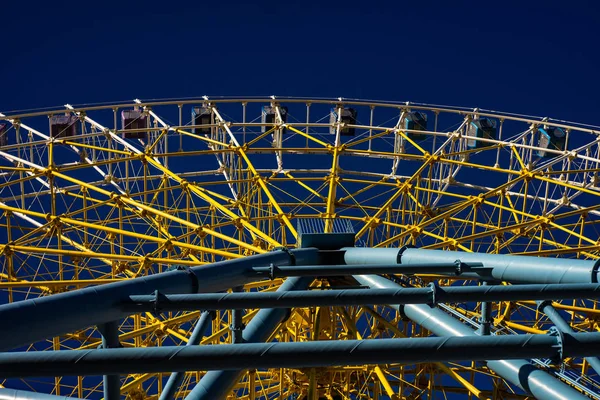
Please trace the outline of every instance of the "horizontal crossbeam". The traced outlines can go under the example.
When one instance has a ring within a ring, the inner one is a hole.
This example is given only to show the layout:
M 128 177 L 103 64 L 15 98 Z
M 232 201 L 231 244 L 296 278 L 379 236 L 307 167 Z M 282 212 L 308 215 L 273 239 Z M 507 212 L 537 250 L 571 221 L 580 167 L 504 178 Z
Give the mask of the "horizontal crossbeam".
M 553 335 L 522 335 L 393 339 L 349 340 L 281 343 L 256 343 L 210 346 L 182 346 L 86 350 L 10 353 L 0 353 L 0 376 L 7 378 L 31 376 L 50 376 L 120 374 L 139 372 L 157 372 L 199 370 L 232 370 L 262 368 L 298 368 L 372 364 L 443 362 L 450 361 L 534 358 L 561 358 L 600 355 L 600 332 Z
M 195 311 L 201 309 L 206 310 L 304 307 L 385 304 L 429 304 L 475 302 L 530 300 L 589 298 L 590 299 L 600 299 L 600 284 L 550 284 L 546 285 L 476 286 L 460 286 L 413 288 L 387 289 L 355 289 L 318 291 L 314 290 L 274 292 L 213 293 L 208 294 L 140 295 L 132 295 L 129 302 L 125 302 L 121 307 L 131 313 L 151 311 Z

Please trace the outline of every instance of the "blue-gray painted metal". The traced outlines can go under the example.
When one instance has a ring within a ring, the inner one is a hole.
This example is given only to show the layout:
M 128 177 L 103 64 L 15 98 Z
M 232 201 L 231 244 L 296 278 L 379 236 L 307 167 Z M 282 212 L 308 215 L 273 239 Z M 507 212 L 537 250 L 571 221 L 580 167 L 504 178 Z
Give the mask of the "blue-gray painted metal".
M 231 371 L 236 382 L 241 369 L 260 368 L 298 368 L 372 364 L 407 363 L 413 364 L 431 362 L 492 360 L 497 359 L 578 357 L 600 354 L 600 332 L 565 334 L 561 337 L 553 335 L 495 335 L 481 336 L 473 335 L 396 339 L 332 340 L 305 342 L 248 343 L 224 345 L 174 346 L 161 347 L 7 353 L 0 353 L 0 376 L 56 376 L 110 374 L 126 374 L 136 372 L 160 372 L 166 369 L 179 371 L 190 370 L 210 370 L 209 374 L 222 374 L 226 371 Z M 231 390 L 228 385 L 225 393 L 207 392 L 211 399 L 218 399 Z M 556 392 L 566 396 L 574 389 Z M 545 391 L 556 390 L 559 386 L 546 387 Z M 544 393 L 537 392 L 536 398 L 545 398 Z M 576 399 L 582 396 L 573 395 L 565 398 Z M 540 385 L 549 382 L 539 381 Z
M 243 329 L 244 329 L 242 320 L 243 316 L 243 304 L 240 304 L 234 308 L 231 313 L 231 319 L 232 343 L 236 344 L 243 343 Z M 237 293 L 242 291 L 242 287 L 233 288 L 232 292 Z
M 272 263 L 276 265 L 313 264 L 318 263 L 318 251 L 314 249 L 299 249 L 291 252 L 279 251 L 232 260 L 214 263 L 185 270 L 172 271 L 95 287 L 91 287 L 50 296 L 7 304 L 0 306 L 0 319 L 4 325 L 12 328 L 0 332 L 0 352 L 86 327 L 124 318 L 127 314 L 118 306 L 132 294 L 148 294 L 158 290 L 162 293 L 187 293 L 220 291 L 256 280 L 256 274 L 251 268 Z
M 550 301 L 537 301 L 538 307 L 550 320 L 559 331 L 571 334 L 576 333 L 567 322 L 563 318 L 560 314 L 552 305 Z M 586 357 L 586 360 L 595 371 L 600 375 L 600 360 L 596 357 Z
M 412 248 L 400 249 L 386 248 L 382 249 L 362 248 L 344 248 L 345 253 L 344 257 L 347 264 L 378 263 L 392 263 L 397 262 L 403 265 L 411 265 L 429 263 L 449 263 L 458 260 L 465 263 L 481 262 L 487 271 L 487 275 L 482 276 L 488 280 L 495 280 L 516 283 L 598 283 L 600 261 L 552 258 L 543 258 L 528 256 L 518 256 L 499 254 L 473 253 L 454 251 L 419 249 Z M 477 278 L 481 277 L 481 273 L 466 272 L 462 276 Z
M 433 263 L 414 265 L 386 264 L 334 265 L 314 266 L 283 266 L 257 267 L 253 270 L 261 275 L 272 279 L 280 277 L 297 276 L 334 276 L 364 274 L 402 274 L 409 275 L 418 273 L 421 274 L 441 274 L 460 275 L 466 272 L 476 272 L 477 274 L 485 276 L 485 269 L 481 263 L 464 264 L 452 262 L 453 263 Z
M 205 333 L 211 325 L 212 317 L 211 313 L 205 310 L 201 315 L 188 340 L 186 346 L 198 345 L 201 341 Z M 185 372 L 179 371 L 171 374 L 161 393 L 159 400 L 171 400 L 174 396 L 181 384 L 185 376 Z
M 481 303 L 481 315 L 479 320 L 480 324 L 479 333 L 481 335 L 489 335 L 491 332 L 491 321 L 492 305 L 486 300 Z M 488 286 L 488 282 L 483 282 L 483 286 Z
M 138 295 L 130 296 L 129 301 L 123 303 L 122 307 L 132 313 L 152 311 L 160 312 L 175 311 L 192 311 L 200 309 L 277 308 L 382 304 L 427 304 L 522 300 L 571 299 L 579 298 L 600 299 L 600 284 L 536 284 L 534 285 L 512 285 L 454 286 L 440 287 L 432 285 L 424 288 L 414 288 L 319 290 L 263 292 L 219 293 L 203 294 L 149 295 Z
M 341 250 L 345 252 L 344 257 L 345 263 L 349 265 L 356 264 L 400 264 L 401 249 L 393 248 L 375 248 L 353 247 L 348 247 Z M 447 261 L 447 260 L 443 263 L 454 263 L 455 260 Z M 420 264 L 428 263 L 426 260 Z
M 118 321 L 111 321 L 98 326 L 98 329 L 102 336 L 102 347 L 106 349 L 109 348 L 117 348 L 122 347 L 119 338 Z M 104 400 L 116 400 L 120 399 L 120 382 L 119 375 L 103 375 L 103 384 Z
M 60 396 L 21 390 L 17 390 L 6 388 L 0 388 L 0 400 L 82 400 L 77 398 L 64 396 Z
M 535 367 L 527 361 L 521 359 L 492 361 L 488 359 L 488 367 L 500 376 L 516 385 L 541 400 L 567 400 L 584 399 L 587 398 L 577 391 Z M 408 318 L 438 336 L 446 336 L 467 337 L 475 341 L 476 332 L 471 329 L 438 308 L 419 304 L 411 305 L 397 306 L 400 312 Z M 361 284 L 376 288 L 400 288 L 400 286 L 384 278 L 374 275 L 360 275 L 355 277 Z M 494 336 L 482 336 L 479 338 L 485 338 Z M 520 357 L 528 357 L 524 355 L 516 355 Z
M 242 374 L 241 365 L 234 370 L 230 370 L 210 371 L 200 380 L 186 398 L 186 400 L 214 400 L 224 398 L 231 390 Z M 248 324 L 244 330 L 243 335 L 244 342 L 251 343 L 263 342 L 267 339 L 282 321 L 288 316 L 289 310 L 272 308 L 260 310 Z M 307 288 L 313 278 L 289 278 L 279 287 L 278 292 L 286 292 L 288 291 Z M 230 359 L 239 361 L 242 360 L 233 354 Z M 236 347 L 245 345 L 236 344 Z
M 496 280 L 517 283 L 598 283 L 598 261 L 557 258 L 546 258 L 527 256 L 518 256 L 498 254 L 472 253 L 453 251 L 418 249 L 405 249 L 401 255 L 401 263 L 405 265 L 416 264 L 426 262 L 447 262 L 458 260 L 466 263 L 473 262 L 482 262 L 486 268 L 491 268 L 491 278 Z

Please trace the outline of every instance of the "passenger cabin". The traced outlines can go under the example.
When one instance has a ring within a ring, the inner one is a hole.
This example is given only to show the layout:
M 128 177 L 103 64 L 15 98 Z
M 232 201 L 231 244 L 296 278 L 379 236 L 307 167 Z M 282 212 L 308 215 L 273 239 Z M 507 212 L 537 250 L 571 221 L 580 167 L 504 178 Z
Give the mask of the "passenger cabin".
M 566 140 L 566 134 L 564 130 L 558 127 L 538 127 L 539 136 L 538 143 L 538 147 L 545 149 L 549 149 L 562 151 L 565 150 Z M 544 150 L 538 150 L 537 155 L 543 158 L 551 158 L 556 156 L 556 154 L 548 152 Z
M 0 147 L 6 146 L 9 144 L 8 139 L 8 135 L 7 131 L 8 129 L 8 125 L 6 124 L 0 124 Z
M 338 111 L 342 110 L 341 111 L 340 122 L 342 123 L 342 127 L 340 129 L 340 135 L 345 136 L 355 136 L 355 127 L 351 127 L 347 126 L 356 124 L 357 111 L 352 108 L 331 108 L 330 115 L 330 134 L 335 135 L 337 130 L 338 115 Z
M 214 124 L 214 114 L 212 113 L 212 109 L 206 106 L 197 106 L 192 108 L 192 124 L 196 126 L 203 125 L 202 127 L 197 127 L 192 129 L 192 132 L 198 134 L 211 134 L 211 127 L 210 125 Z
M 268 125 L 276 125 L 276 107 L 270 106 L 263 106 L 261 116 L 261 123 L 266 125 L 261 125 L 261 132 L 263 133 L 272 128 L 272 127 Z M 283 123 L 287 123 L 288 109 L 289 108 L 285 107 L 279 106 L 281 116 Z M 285 133 L 287 131 L 284 127 L 282 133 Z
M 491 145 L 490 144 L 479 140 L 469 139 L 470 138 L 477 138 L 496 139 L 497 135 L 497 125 L 496 120 L 488 118 L 480 118 L 472 120 L 467 127 L 466 132 L 467 138 L 467 146 L 470 148 L 479 148 Z
M 406 114 L 405 119 L 404 128 L 408 130 L 417 131 L 427 131 L 427 114 L 423 112 L 410 112 Z M 425 139 L 428 136 L 415 132 L 406 132 L 407 136 L 412 139 L 417 140 Z
M 79 119 L 77 116 L 67 115 L 55 115 L 50 118 L 50 124 L 51 136 L 55 138 L 62 137 L 68 137 L 77 135 L 80 131 Z
M 147 129 L 147 117 L 142 110 L 135 109 L 133 110 L 123 110 L 121 113 L 122 131 L 122 137 L 128 139 L 142 139 L 146 137 L 146 131 L 135 131 L 133 132 L 130 130 Z

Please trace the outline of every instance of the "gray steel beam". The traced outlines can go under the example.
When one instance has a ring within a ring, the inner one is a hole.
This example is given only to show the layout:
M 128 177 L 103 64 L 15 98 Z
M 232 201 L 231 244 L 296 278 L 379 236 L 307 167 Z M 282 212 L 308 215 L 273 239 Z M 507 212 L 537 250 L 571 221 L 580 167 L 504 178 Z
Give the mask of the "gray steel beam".
M 552 305 L 550 301 L 537 301 L 538 307 L 552 322 L 559 331 L 570 334 L 576 333 L 567 322 L 563 318 L 560 314 Z M 600 360 L 596 357 L 586 357 L 586 360 L 595 371 L 600 375 Z
M 481 301 L 481 315 L 479 320 L 480 324 L 479 333 L 481 335 L 490 335 L 491 331 L 491 323 L 492 305 L 489 301 L 498 301 L 496 300 L 488 300 Z M 488 283 L 484 281 L 483 284 L 484 286 L 488 286 Z M 561 286 L 563 285 L 558 285 Z
M 561 337 L 552 335 L 520 335 L 456 336 L 398 339 L 381 339 L 267 343 L 250 343 L 208 346 L 172 346 L 160 347 L 6 353 L 0 353 L 0 377 L 91 375 L 106 374 L 153 373 L 166 371 L 207 370 L 232 371 L 237 378 L 240 369 L 261 368 L 301 368 L 372 364 L 445 362 L 450 361 L 470 361 L 498 359 L 580 357 L 600 354 L 600 332 L 565 334 Z M 213 393 L 213 399 L 220 398 Z
M 231 312 L 231 326 L 230 328 L 232 332 L 232 343 L 236 344 L 243 343 L 243 329 L 244 329 L 242 320 L 243 316 L 243 304 L 238 304 Z M 238 293 L 242 292 L 242 287 L 237 287 L 232 290 L 234 293 Z M 200 308 L 203 309 L 209 309 L 207 308 Z
M 188 400 L 197 400 L 204 399 L 211 400 L 220 399 L 224 397 L 230 392 L 242 373 L 244 365 L 234 363 L 235 368 L 227 370 L 220 368 L 215 368 L 222 370 L 214 371 L 209 371 L 196 385 L 186 398 Z M 266 341 L 280 323 L 284 321 L 289 314 L 289 309 L 261 309 L 248 324 L 243 332 L 243 341 L 249 343 L 254 343 Z M 277 291 L 290 291 L 298 289 L 305 289 L 312 282 L 312 278 L 288 278 L 280 287 Z M 236 356 L 231 356 L 231 360 L 239 361 L 240 359 Z M 243 346 L 243 344 L 234 344 L 235 347 Z
M 198 345 L 207 330 L 210 326 L 212 319 L 212 312 L 205 311 L 201 315 L 186 345 L 187 346 Z M 178 371 L 171 374 L 161 393 L 159 400 L 171 400 L 174 396 L 182 381 L 185 375 L 184 371 Z
M 469 272 L 485 276 L 486 270 L 481 263 L 474 262 L 469 264 L 452 262 L 450 263 L 433 263 L 413 265 L 387 264 L 333 265 L 303 266 L 281 266 L 259 267 L 253 268 L 254 271 L 266 277 L 275 278 L 293 276 L 332 276 L 366 274 L 403 274 L 407 275 L 418 274 L 432 274 L 459 275 Z
M 450 263 L 458 260 L 467 264 L 475 262 L 482 263 L 487 272 L 486 280 L 494 280 L 515 283 L 598 283 L 600 260 L 586 260 L 555 258 L 544 258 L 528 256 L 517 256 L 501 254 L 471 253 L 454 251 L 419 249 L 415 248 L 397 249 L 344 248 L 345 253 L 344 257 L 347 264 L 384 263 L 400 263 L 405 266 L 418 265 L 425 263 Z M 477 278 L 479 274 L 466 272 L 464 276 Z
M 42 393 L 33 392 L 21 390 L 17 390 L 6 388 L 0 388 L 0 400 L 82 400 L 73 397 L 61 396 L 53 395 Z
M 257 280 L 257 275 L 251 268 L 267 265 L 314 264 L 318 263 L 318 249 L 301 249 L 290 252 L 278 251 L 196 267 L 184 270 L 172 271 L 115 283 L 81 289 L 39 298 L 11 303 L 0 306 L 0 319 L 5 327 L 11 327 L 0 332 L 0 352 L 86 327 L 120 319 L 129 315 L 120 308 L 120 304 L 133 294 L 151 293 L 157 290 L 163 293 L 184 293 L 211 292 L 223 290 Z
M 582 394 L 544 372 L 536 368 L 526 360 L 518 359 L 507 360 L 506 358 L 518 358 L 529 357 L 524 353 L 517 353 L 514 357 L 507 356 L 492 362 L 490 358 L 482 357 L 487 360 L 488 367 L 500 376 L 516 385 L 541 400 L 562 400 L 587 399 Z M 438 308 L 420 304 L 412 305 L 408 304 L 403 306 L 397 305 L 398 310 L 409 319 L 438 336 L 450 336 L 465 337 L 466 341 L 478 339 L 477 333 Z M 400 288 L 400 286 L 384 278 L 374 275 L 359 275 L 353 277 L 362 284 L 374 288 Z M 495 336 L 482 336 L 478 338 L 487 338 Z
M 123 303 L 121 307 L 131 313 L 151 311 L 163 312 L 172 311 L 192 311 L 200 309 L 213 310 L 247 308 L 281 308 L 323 306 L 361 305 L 378 304 L 429 304 L 474 302 L 587 298 L 592 299 L 600 299 L 600 284 L 538 284 L 540 285 L 478 286 L 451 286 L 443 287 L 431 286 L 423 288 L 364 289 L 289 291 L 194 294 L 158 295 L 134 295 L 129 297 L 129 301 Z

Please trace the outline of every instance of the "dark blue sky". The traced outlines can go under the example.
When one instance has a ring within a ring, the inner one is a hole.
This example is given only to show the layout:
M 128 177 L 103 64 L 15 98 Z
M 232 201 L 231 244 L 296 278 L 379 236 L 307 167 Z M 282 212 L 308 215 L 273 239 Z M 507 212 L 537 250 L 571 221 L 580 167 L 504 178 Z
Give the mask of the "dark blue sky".
M 2 46 L 0 111 L 7 111 L 40 107 L 125 100 L 210 95 L 265 95 L 363 98 L 396 100 L 486 108 L 600 124 L 597 96 L 598 32 L 600 6 L 591 1 L 521 1 L 493 2 L 439 1 L 387 2 L 374 0 L 357 2 L 294 2 L 175 1 L 46 3 L 12 1 L 2 5 Z

